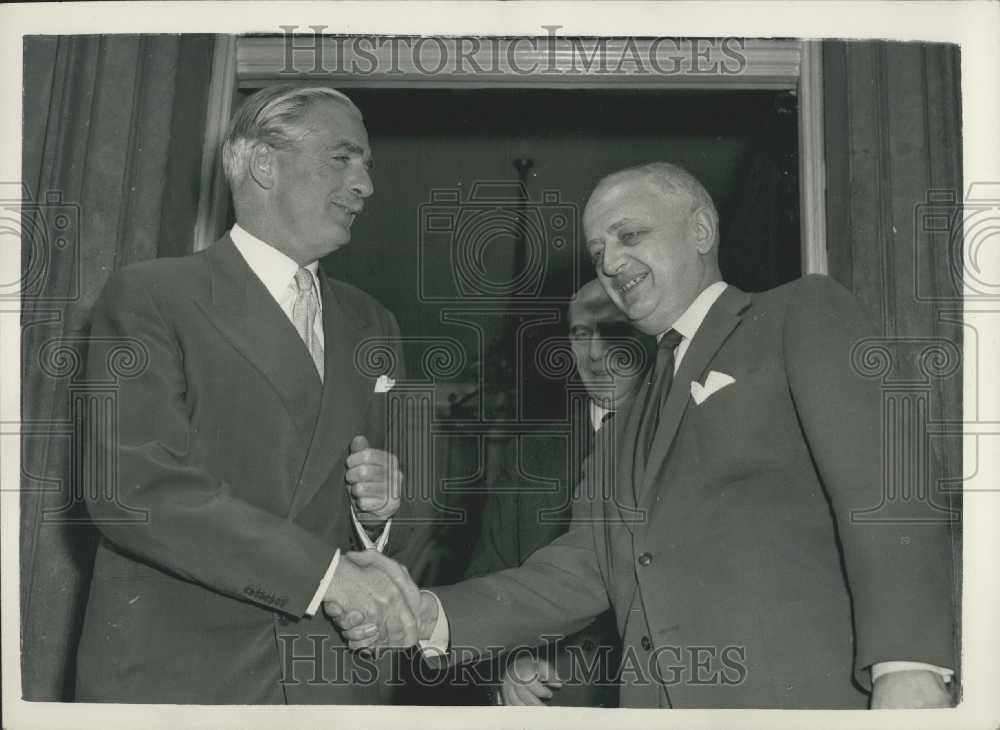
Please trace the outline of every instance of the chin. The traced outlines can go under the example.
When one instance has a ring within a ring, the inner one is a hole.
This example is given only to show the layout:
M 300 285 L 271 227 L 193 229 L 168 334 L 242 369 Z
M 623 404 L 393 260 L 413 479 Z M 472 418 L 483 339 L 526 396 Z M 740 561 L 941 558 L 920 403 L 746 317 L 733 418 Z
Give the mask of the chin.
M 346 245 L 350 242 L 351 237 L 349 232 L 345 232 L 331 237 L 326 241 L 324 242 L 327 253 L 331 253 Z
M 621 309 L 631 323 L 638 327 L 641 326 L 642 321 L 647 320 L 655 314 L 655 306 L 651 306 L 648 302 L 644 302 L 640 300 L 636 300 Z

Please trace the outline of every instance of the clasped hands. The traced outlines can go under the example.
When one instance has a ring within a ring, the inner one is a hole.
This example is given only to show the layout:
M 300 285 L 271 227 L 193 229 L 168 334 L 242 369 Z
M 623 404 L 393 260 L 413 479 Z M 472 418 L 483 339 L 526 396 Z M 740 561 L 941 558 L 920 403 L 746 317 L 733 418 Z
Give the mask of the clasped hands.
M 370 649 L 403 648 L 415 645 L 418 640 L 429 637 L 437 620 L 437 601 L 428 593 L 422 593 L 410 577 L 406 568 L 373 549 L 359 552 L 350 552 L 342 555 L 323 602 L 325 612 L 335 623 L 351 649 Z

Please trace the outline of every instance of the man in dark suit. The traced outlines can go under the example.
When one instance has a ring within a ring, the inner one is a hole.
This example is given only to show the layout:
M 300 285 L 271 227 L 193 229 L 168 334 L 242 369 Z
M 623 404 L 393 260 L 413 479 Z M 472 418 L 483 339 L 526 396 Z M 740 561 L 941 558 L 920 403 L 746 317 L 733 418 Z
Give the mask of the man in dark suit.
M 581 521 L 518 568 L 469 581 L 422 595 L 421 634 L 441 650 L 448 641 L 468 656 L 492 647 L 538 643 L 541 634 L 570 631 L 612 606 L 624 641 L 620 704 L 632 707 L 935 707 L 950 704 L 947 683 L 955 664 L 950 554 L 946 526 L 930 503 L 885 504 L 885 519 L 873 523 L 856 517 L 883 502 L 882 412 L 878 385 L 853 370 L 850 350 L 871 331 L 854 297 L 826 277 L 809 276 L 767 292 L 749 295 L 723 283 L 717 264 L 718 220 L 712 200 L 694 176 L 671 164 L 654 163 L 613 174 L 600 182 L 585 207 L 584 230 L 598 277 L 611 298 L 639 330 L 660 337 L 656 368 L 616 425 L 614 480 L 597 479 L 611 496 L 592 504 L 590 525 Z M 373 640 L 347 629 L 353 643 Z
M 237 225 L 207 250 L 183 258 L 158 260 L 127 267 L 111 276 L 94 310 L 88 366 L 90 378 L 106 379 L 113 348 L 123 343 L 141 352 L 135 372 L 118 380 L 116 428 L 96 435 L 102 459 L 89 466 L 88 507 L 101 536 L 78 655 L 78 701 L 201 703 L 376 703 L 380 697 L 373 664 L 350 656 L 332 624 L 318 609 L 325 599 L 373 619 L 395 602 L 400 617 L 381 626 L 386 633 L 412 641 L 412 618 L 399 591 L 386 576 L 339 557 L 341 550 L 398 544 L 404 536 L 390 522 L 399 504 L 400 470 L 395 456 L 386 452 L 385 394 L 400 373 L 359 371 L 354 356 L 363 342 L 374 340 L 398 349 L 398 328 L 394 317 L 369 295 L 320 273 L 317 260 L 349 242 L 351 225 L 372 191 L 368 137 L 359 111 L 344 95 L 330 89 L 275 86 L 252 95 L 235 115 L 223 146 L 224 167 L 232 192 Z
M 474 548 L 465 578 L 476 577 L 521 565 L 531 554 L 567 531 L 572 511 L 581 509 L 579 499 L 572 499 L 584 461 L 592 453 L 595 439 L 613 436 L 613 414 L 627 403 L 648 360 L 649 348 L 643 335 L 635 332 L 595 279 L 576 292 L 567 309 L 568 335 L 576 370 L 588 396 L 585 410 L 570 402 L 570 434 L 536 434 L 512 443 L 510 462 L 521 470 L 506 470 L 501 477 L 501 488 L 491 492 L 483 512 L 481 537 Z M 613 680 L 619 642 L 612 612 L 607 611 L 582 631 L 562 639 L 542 652 L 519 652 L 506 668 L 496 699 L 507 705 L 543 704 L 570 706 L 617 706 L 617 689 Z M 551 480 L 557 487 L 542 489 L 525 487 L 525 475 Z

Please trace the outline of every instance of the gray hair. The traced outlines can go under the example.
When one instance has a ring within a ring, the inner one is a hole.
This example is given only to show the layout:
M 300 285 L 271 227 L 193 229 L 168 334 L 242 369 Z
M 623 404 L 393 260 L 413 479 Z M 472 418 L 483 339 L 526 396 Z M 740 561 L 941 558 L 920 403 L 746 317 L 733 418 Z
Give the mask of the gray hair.
M 302 120 L 315 103 L 325 99 L 347 106 L 360 116 L 361 112 L 347 96 L 337 90 L 326 87 L 301 87 L 287 84 L 267 87 L 251 95 L 241 106 L 233 117 L 222 145 L 222 161 L 224 173 L 231 189 L 235 191 L 242 183 L 246 175 L 251 151 L 256 144 L 263 142 L 277 149 L 290 149 L 302 136 Z

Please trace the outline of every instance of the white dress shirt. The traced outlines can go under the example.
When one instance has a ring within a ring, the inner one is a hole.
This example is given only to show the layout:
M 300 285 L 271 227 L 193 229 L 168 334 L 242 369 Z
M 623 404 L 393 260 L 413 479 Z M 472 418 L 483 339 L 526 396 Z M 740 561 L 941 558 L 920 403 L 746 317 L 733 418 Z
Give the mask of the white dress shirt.
M 300 265 L 282 252 L 254 236 L 236 224 L 230 231 L 230 238 L 248 265 L 289 320 L 293 321 L 293 308 L 298 292 L 294 279 Z M 341 550 L 337 549 L 323 578 L 306 611 L 306 615 L 311 616 L 316 613 L 334 575 L 340 556 Z M 304 266 L 312 275 L 319 305 L 313 327 L 315 336 L 321 347 L 325 347 L 322 312 L 322 300 L 320 284 L 318 277 L 318 260 Z M 391 521 L 387 521 L 381 534 L 376 542 L 372 541 L 358 520 L 352 503 L 351 510 L 352 522 L 365 548 L 382 551 L 388 539 Z
M 603 425 L 605 417 L 609 414 L 613 413 L 614 409 L 605 407 L 596 401 L 592 399 L 589 402 L 589 412 L 591 425 L 594 432 L 597 433 Z
M 720 281 L 707 286 L 670 328 L 682 335 L 682 339 L 674 351 L 674 371 L 675 375 L 691 342 L 711 308 L 727 287 L 726 282 Z M 928 670 L 940 674 L 945 682 L 949 682 L 954 674 L 953 670 L 920 662 L 908 661 L 887 661 L 874 663 L 871 668 L 873 682 L 885 674 L 897 671 L 914 670 Z M 438 619 L 430 639 L 420 644 L 426 654 L 443 653 L 448 646 L 449 636 L 448 628 L 442 605 L 438 602 Z M 657 336 L 658 341 L 664 336 L 665 332 Z M 594 419 L 594 409 L 592 405 L 591 416 Z M 600 416 L 596 422 L 600 425 Z

